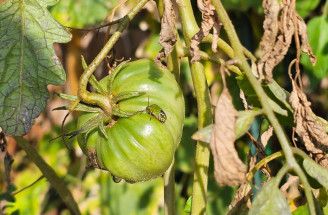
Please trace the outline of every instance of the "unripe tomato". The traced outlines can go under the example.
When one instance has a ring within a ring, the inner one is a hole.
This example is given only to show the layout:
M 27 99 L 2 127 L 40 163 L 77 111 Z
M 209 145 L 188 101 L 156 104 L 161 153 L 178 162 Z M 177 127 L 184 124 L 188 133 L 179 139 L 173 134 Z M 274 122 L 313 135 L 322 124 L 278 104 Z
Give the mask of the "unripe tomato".
M 132 92 L 145 92 L 145 94 L 135 97 L 119 101 L 117 105 L 122 112 L 137 113 L 130 117 L 119 117 L 113 126 L 106 126 L 105 131 L 108 137 L 107 139 L 98 128 L 89 133 L 87 137 L 82 134 L 78 135 L 79 144 L 85 154 L 95 151 L 100 168 L 108 170 L 113 176 L 132 182 L 148 180 L 162 175 L 167 169 L 171 163 L 176 149 L 179 143 L 181 138 L 185 112 L 185 108 L 184 99 L 181 90 L 174 77 L 168 70 L 160 68 L 152 60 L 139 60 L 125 64 L 115 78 L 112 84 L 112 95 L 114 98 L 117 94 Z M 81 116 L 78 121 L 78 127 L 80 127 L 90 119 L 96 115 L 96 113 L 89 113 Z M 107 90 L 108 77 L 106 77 L 99 82 Z M 162 115 L 157 117 L 157 113 Z M 153 108 L 155 112 L 151 112 Z

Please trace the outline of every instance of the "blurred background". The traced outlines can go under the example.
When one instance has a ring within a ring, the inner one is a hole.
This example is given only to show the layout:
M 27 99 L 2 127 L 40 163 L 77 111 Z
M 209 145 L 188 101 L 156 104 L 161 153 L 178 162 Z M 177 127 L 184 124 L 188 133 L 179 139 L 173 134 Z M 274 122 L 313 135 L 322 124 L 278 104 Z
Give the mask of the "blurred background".
M 54 49 L 61 60 L 67 74 L 67 83 L 63 86 L 48 86 L 50 96 L 47 107 L 37 120 L 31 130 L 25 137 L 30 141 L 40 154 L 65 182 L 71 191 L 83 214 L 163 214 L 163 180 L 159 178 L 150 181 L 133 184 L 129 184 L 124 182 L 114 183 L 109 173 L 99 170 L 86 170 L 86 158 L 79 148 L 75 139 L 67 141 L 71 150 L 67 149 L 60 138 L 50 142 L 50 140 L 61 135 L 61 124 L 67 111 L 52 111 L 55 107 L 64 106 L 66 102 L 55 96 L 54 92 L 61 92 L 76 95 L 79 77 L 82 72 L 81 54 L 89 64 L 105 44 L 107 27 L 99 30 L 86 30 L 100 25 L 107 15 L 120 1 L 116 0 L 61 0 L 56 5 L 49 8 L 54 18 L 69 29 L 73 36 L 71 42 L 64 44 L 54 44 Z M 70 214 L 64 204 L 45 178 L 37 180 L 43 175 L 34 164 L 30 162 L 24 151 L 20 149 L 11 137 L 6 137 L 8 153 L 13 156 L 14 160 L 10 177 L 13 190 L 18 191 L 38 181 L 34 184 L 13 197 L 12 202 L 0 201 L 0 214 L 27 214 Z M 328 44 L 328 30 L 327 13 L 323 10 L 326 0 L 297 0 L 297 12 L 308 22 L 309 41 L 318 60 L 316 67 L 312 67 L 307 56 L 302 57 L 302 74 L 304 87 L 316 115 L 328 119 L 328 80 L 327 76 L 328 66 L 327 52 Z M 186 203 L 192 192 L 194 158 L 196 142 L 191 139 L 191 135 L 197 130 L 197 105 L 193 92 L 193 87 L 187 59 L 182 59 L 180 84 L 185 96 L 186 106 L 185 123 L 182 140 L 176 152 L 176 202 L 177 214 L 189 214 L 184 211 Z M 159 15 L 154 1 L 150 1 L 146 6 L 131 22 L 128 28 L 123 34 L 110 53 L 109 66 L 113 64 L 114 60 L 127 59 L 153 58 L 162 49 L 158 42 L 160 27 Z M 262 25 L 264 18 L 261 0 L 222 0 L 223 4 L 228 11 L 238 33 L 240 39 L 244 46 L 259 57 L 259 44 L 263 31 Z M 208 201 L 207 214 L 225 214 L 235 194 L 237 187 L 220 187 L 215 183 L 212 166 L 209 172 Z M 208 84 L 211 88 L 212 101 L 215 105 L 222 88 L 219 73 L 219 66 L 209 62 L 204 62 Z M 295 55 L 295 51 L 292 46 L 284 61 L 277 66 L 274 72 L 274 79 L 290 93 L 291 87 L 287 72 L 288 64 Z M 247 154 L 251 147 L 251 141 L 246 136 L 236 141 L 236 146 L 241 158 L 247 163 Z M 136 4 L 136 0 L 129 0 L 115 11 L 114 20 L 121 18 Z M 0 195 L 6 192 L 6 183 L 4 171 L 4 159 L 5 153 L 0 152 Z M 266 130 L 268 126 L 267 122 L 258 118 L 251 127 L 251 134 L 256 138 L 261 130 Z M 236 109 L 242 110 L 243 106 L 239 97 L 239 87 L 230 87 Z M 64 127 L 65 132 L 75 131 L 76 127 L 76 113 L 70 115 Z M 107 75 L 109 70 L 105 60 L 97 69 L 94 74 L 99 79 Z M 273 137 L 266 152 L 269 154 L 280 149 L 278 144 Z M 265 177 L 262 173 L 258 172 L 253 183 L 259 187 Z M 197 8 L 196 1 L 192 1 L 198 24 L 201 20 L 201 15 Z M 235 76 L 231 75 L 228 79 L 228 86 L 237 86 Z M 201 49 L 211 54 L 210 44 L 202 44 Z M 222 29 L 220 37 L 227 41 L 225 33 Z M 219 49 L 217 55 L 223 58 L 227 58 Z M 116 26 L 112 26 L 111 33 L 115 30 Z M 182 40 L 181 29 L 178 29 L 180 35 Z M 252 189 L 256 193 L 256 186 Z

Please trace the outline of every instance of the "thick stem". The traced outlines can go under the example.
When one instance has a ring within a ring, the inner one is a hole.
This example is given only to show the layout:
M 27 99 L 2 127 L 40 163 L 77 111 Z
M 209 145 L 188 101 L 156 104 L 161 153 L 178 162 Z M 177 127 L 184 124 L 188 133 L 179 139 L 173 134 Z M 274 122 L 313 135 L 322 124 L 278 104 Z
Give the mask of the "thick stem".
M 106 114 L 111 115 L 111 104 L 109 96 L 93 93 L 87 92 L 87 85 L 90 78 L 93 73 L 98 66 L 112 48 L 121 35 L 128 25 L 129 23 L 148 1 L 149 0 L 140 0 L 137 4 L 126 16 L 122 18 L 118 27 L 106 44 L 89 66 L 87 68 L 82 75 L 79 82 L 78 95 L 81 101 L 91 104 L 94 104 L 99 106 L 103 109 Z
M 208 168 L 209 164 L 210 152 L 209 145 L 202 142 L 198 142 L 196 150 L 195 165 L 194 179 L 193 183 L 192 204 L 192 214 L 206 214 L 207 185 L 208 183 Z M 198 62 L 191 65 L 191 73 L 195 91 L 198 108 L 198 129 L 200 129 L 211 123 L 213 119 L 210 100 L 209 91 L 206 78 L 204 68 L 202 64 Z M 193 14 L 190 2 L 191 1 L 185 0 L 180 2 L 185 6 L 183 7 L 179 7 L 179 12 L 182 24 L 183 33 L 187 48 L 189 47 L 192 36 L 199 30 Z
M 207 186 L 208 182 L 208 170 L 210 154 L 209 144 L 202 142 L 198 142 L 196 150 L 195 165 L 194 180 L 193 185 L 192 214 L 205 214 L 206 212 Z M 213 122 L 212 110 L 212 106 L 210 100 L 209 91 L 203 65 L 198 62 L 191 65 L 191 73 L 195 91 L 198 108 L 198 129 L 203 128 Z
M 220 65 L 225 65 L 225 61 L 222 59 L 212 55 L 207 54 L 206 52 L 200 51 L 201 59 L 204 60 L 219 64 Z M 191 57 L 190 50 L 186 48 L 181 48 L 178 53 L 180 57 Z M 240 70 L 237 66 L 231 65 L 226 65 L 225 67 L 231 71 L 238 75 L 242 75 L 242 74 Z
M 167 215 L 174 215 L 176 214 L 175 205 L 175 161 L 174 158 L 168 170 L 164 173 L 164 214 Z M 175 78 L 178 83 L 180 82 L 180 59 L 178 55 L 177 46 L 175 46 L 173 50 L 168 57 L 167 63 L 168 65 L 168 69 L 174 74 Z M 177 39 L 177 43 L 180 44 L 180 40 L 177 31 L 176 33 Z
M 241 64 L 240 65 L 241 68 L 245 73 L 255 92 L 270 123 L 273 127 L 281 146 L 284 153 L 287 161 L 290 168 L 294 170 L 299 177 L 304 186 L 305 192 L 309 205 L 310 213 L 315 214 L 314 204 L 310 186 L 306 186 L 309 184 L 305 175 L 297 163 L 293 155 L 290 143 L 282 127 L 279 123 L 276 117 L 273 112 L 272 108 L 269 103 L 268 97 L 264 91 L 259 81 L 255 77 L 251 71 L 251 69 L 243 53 L 243 49 L 233 25 L 232 25 L 231 21 L 220 0 L 211 0 L 222 22 L 230 42 L 235 54 L 235 58 L 240 60 Z
M 196 150 L 195 167 L 192 198 L 192 214 L 206 214 L 207 185 L 208 181 L 208 168 L 209 164 L 210 152 L 209 145 L 202 142 L 198 142 Z M 209 90 L 207 84 L 207 82 L 203 65 L 199 62 L 195 62 L 197 63 L 191 64 L 191 73 L 194 86 L 198 109 L 198 129 L 200 129 L 213 122 L 212 106 L 210 100 Z M 179 15 L 181 20 L 183 34 L 186 45 L 188 48 L 190 46 L 190 42 L 192 37 L 199 29 L 195 20 L 191 5 L 189 0 L 180 0 L 182 6 L 178 6 Z
M 43 159 L 38 153 L 31 145 L 30 143 L 26 141 L 23 137 L 20 136 L 16 136 L 14 137 L 17 143 L 26 153 L 31 161 L 33 161 L 38 167 L 57 192 L 72 214 L 78 215 L 81 214 L 77 204 L 74 199 L 71 193 L 67 188 L 66 184 L 59 178 L 55 172 Z

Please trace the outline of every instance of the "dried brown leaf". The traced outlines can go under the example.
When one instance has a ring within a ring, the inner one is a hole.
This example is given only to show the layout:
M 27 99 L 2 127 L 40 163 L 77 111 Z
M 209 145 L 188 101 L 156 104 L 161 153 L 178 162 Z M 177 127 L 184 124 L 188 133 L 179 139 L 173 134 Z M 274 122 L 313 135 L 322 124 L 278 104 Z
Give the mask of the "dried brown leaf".
M 235 125 L 237 117 L 237 112 L 233 106 L 229 92 L 226 87 L 224 88 L 218 101 L 215 111 L 215 123 L 213 129 L 212 137 L 210 147 L 212 151 L 214 163 L 214 173 L 216 181 L 220 185 L 224 185 L 235 186 L 243 183 L 246 179 L 245 175 L 247 171 L 245 164 L 239 159 L 238 154 L 234 146 L 235 136 Z
M 288 50 L 291 43 L 291 40 L 295 30 L 293 23 L 293 14 L 295 10 L 295 5 L 289 0 L 281 0 L 281 7 L 282 9 L 279 22 L 277 22 L 278 17 L 279 13 L 279 6 L 276 0 L 264 0 L 263 5 L 265 12 L 265 19 L 263 27 L 264 29 L 264 34 L 260 43 L 261 49 L 261 57 L 259 61 L 258 66 L 260 73 L 263 71 L 264 76 L 269 83 L 272 79 L 272 73 L 273 69 L 284 57 Z M 276 34 L 279 29 L 279 35 Z
M 314 115 L 310 106 L 311 104 L 307 99 L 305 94 L 296 84 L 294 80 L 292 80 L 293 91 L 291 93 L 290 97 L 290 101 L 291 105 L 294 110 L 294 121 L 296 124 L 295 130 L 302 140 L 306 148 L 311 154 L 314 158 L 316 162 L 323 166 L 323 167 L 328 168 L 328 159 L 325 153 L 328 149 L 328 136 L 325 130 L 325 128 L 314 119 Z
M 248 110 L 249 109 L 247 101 L 244 93 L 242 89 L 240 89 L 240 97 L 243 103 L 245 111 L 246 110 Z
M 249 183 L 245 183 L 241 185 L 236 192 L 236 193 L 233 200 L 230 204 L 229 206 L 229 210 L 227 214 L 240 214 L 240 209 L 244 209 L 245 213 L 242 214 L 246 214 L 247 210 L 246 212 L 245 209 L 249 209 L 251 205 L 250 197 L 252 193 L 252 189 Z M 243 208 L 239 207 L 242 206 L 243 206 Z
M 161 58 L 166 57 L 171 53 L 174 47 L 177 40 L 176 36 L 175 23 L 175 15 L 173 7 L 171 0 L 163 0 L 164 12 L 161 21 L 161 28 L 159 40 L 159 44 L 164 48 L 156 55 L 154 60 L 156 64 L 162 67 L 166 67 L 161 63 Z
M 270 54 L 271 50 L 275 43 L 278 32 L 278 17 L 280 9 L 279 6 L 278 2 L 275 0 L 263 0 L 262 4 L 264 9 L 265 19 L 263 23 L 264 32 L 260 43 L 261 49 L 261 59 L 262 61 L 266 61 Z
M 312 49 L 308 42 L 308 39 L 307 28 L 306 24 L 302 18 L 297 14 L 298 30 L 299 36 L 300 34 L 302 44 L 301 48 L 303 52 L 309 55 L 310 59 L 311 62 L 314 67 L 317 59 L 314 55 L 312 51 Z
M 213 5 L 210 0 L 197 0 L 197 5 L 202 14 L 202 18 L 201 27 L 199 31 L 192 37 L 190 45 L 190 53 L 192 57 L 191 62 L 195 62 L 201 59 L 200 52 L 198 45 L 201 43 L 202 39 L 208 35 L 209 35 L 210 30 L 213 28 L 212 46 L 212 51 L 215 53 L 217 50 L 217 45 L 221 24 L 217 13 Z
M 261 136 L 261 142 L 264 148 L 265 148 L 267 144 L 269 139 L 272 137 L 273 133 L 273 127 L 271 126 L 269 126 L 268 130 L 264 132 Z

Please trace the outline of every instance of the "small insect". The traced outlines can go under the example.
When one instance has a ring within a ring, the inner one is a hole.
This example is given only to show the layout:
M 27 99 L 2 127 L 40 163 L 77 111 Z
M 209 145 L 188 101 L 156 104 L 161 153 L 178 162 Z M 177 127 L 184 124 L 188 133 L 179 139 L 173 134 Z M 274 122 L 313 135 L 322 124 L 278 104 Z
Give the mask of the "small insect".
M 148 98 L 148 106 L 147 106 L 145 111 L 150 115 L 150 119 L 151 119 L 151 115 L 152 116 L 158 120 L 163 123 L 166 121 L 167 117 L 165 113 L 159 106 L 155 104 L 149 105 L 149 96 Z

